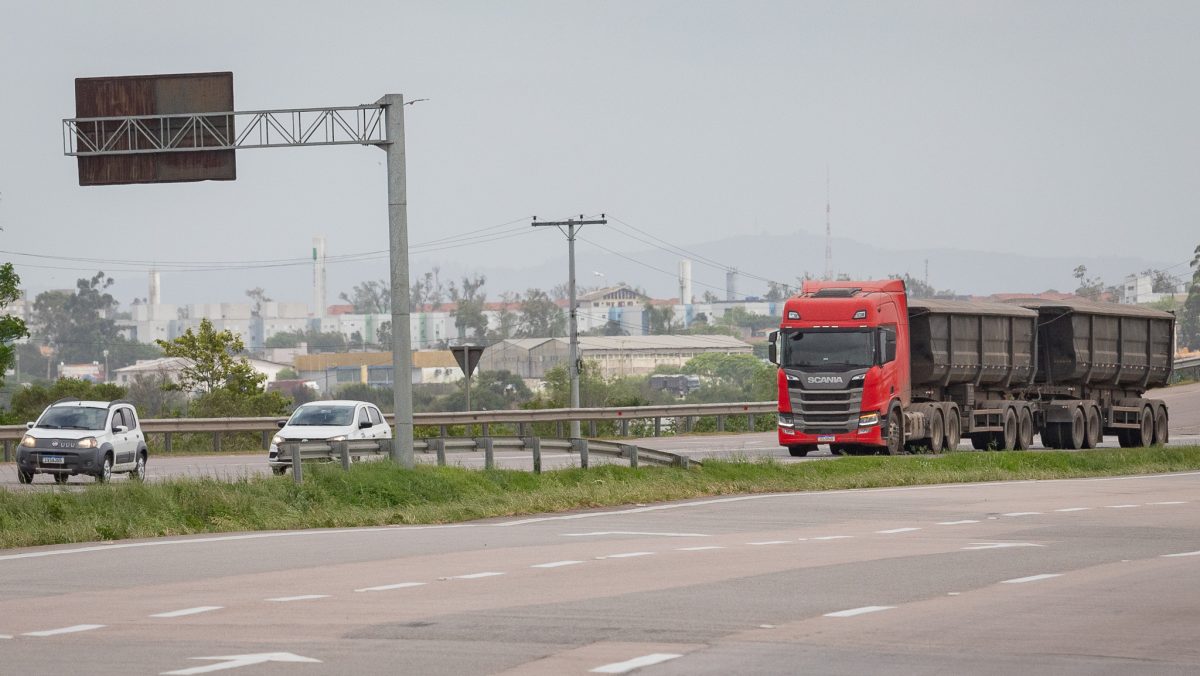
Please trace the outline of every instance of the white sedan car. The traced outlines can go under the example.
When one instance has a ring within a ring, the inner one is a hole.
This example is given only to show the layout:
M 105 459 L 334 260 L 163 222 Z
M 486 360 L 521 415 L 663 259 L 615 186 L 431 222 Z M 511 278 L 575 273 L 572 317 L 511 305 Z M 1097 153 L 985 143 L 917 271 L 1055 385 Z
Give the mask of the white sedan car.
M 307 403 L 297 408 L 289 419 L 279 421 L 280 431 L 273 437 L 269 450 L 268 462 L 275 474 L 282 476 L 291 465 L 291 458 L 280 454 L 279 445 L 289 441 L 327 441 L 331 442 L 370 439 L 392 439 L 391 429 L 378 408 L 369 402 L 346 400 L 328 400 Z

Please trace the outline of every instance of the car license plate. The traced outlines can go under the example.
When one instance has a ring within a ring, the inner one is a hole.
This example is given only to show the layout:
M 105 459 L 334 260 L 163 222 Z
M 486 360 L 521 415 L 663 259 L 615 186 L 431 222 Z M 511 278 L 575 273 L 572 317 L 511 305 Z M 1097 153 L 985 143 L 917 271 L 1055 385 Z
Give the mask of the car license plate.
M 64 464 L 66 459 L 62 456 L 53 456 L 43 455 L 41 458 L 43 464 Z
M 818 442 L 831 442 L 835 441 L 835 435 L 825 435 L 823 436 L 818 436 Z

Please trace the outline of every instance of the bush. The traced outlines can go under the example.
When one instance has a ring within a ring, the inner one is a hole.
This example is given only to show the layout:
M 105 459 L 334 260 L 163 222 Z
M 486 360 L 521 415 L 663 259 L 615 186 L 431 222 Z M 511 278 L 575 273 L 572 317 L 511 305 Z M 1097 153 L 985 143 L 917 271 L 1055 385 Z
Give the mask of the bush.
M 9 411 L 3 416 L 8 424 L 19 424 L 36 419 L 48 405 L 62 398 L 73 397 L 82 400 L 109 401 L 124 398 L 126 394 L 125 388 L 112 384 L 103 383 L 97 384 L 83 379 L 66 378 L 55 381 L 51 386 L 33 385 L 21 389 L 13 394 Z

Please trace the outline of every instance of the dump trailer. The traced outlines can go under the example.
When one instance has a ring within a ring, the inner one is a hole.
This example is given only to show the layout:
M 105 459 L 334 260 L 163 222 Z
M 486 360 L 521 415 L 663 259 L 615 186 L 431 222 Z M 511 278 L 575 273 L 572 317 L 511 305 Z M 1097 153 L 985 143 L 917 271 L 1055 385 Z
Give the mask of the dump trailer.
M 778 369 L 778 442 L 799 457 L 826 443 L 836 453 L 899 452 L 956 448 L 964 437 L 977 449 L 1029 449 L 1036 433 L 1049 448 L 1095 448 L 1105 434 L 1116 435 L 1122 446 L 1145 446 L 1167 442 L 1169 413 L 1163 401 L 1143 398 L 1147 389 L 1167 384 L 1172 366 L 1173 314 L 1132 307 L 1082 301 L 1027 300 L 1007 303 L 943 300 L 909 300 L 902 280 L 860 282 L 805 282 L 801 294 L 786 301 L 779 331 L 771 333 L 770 356 Z

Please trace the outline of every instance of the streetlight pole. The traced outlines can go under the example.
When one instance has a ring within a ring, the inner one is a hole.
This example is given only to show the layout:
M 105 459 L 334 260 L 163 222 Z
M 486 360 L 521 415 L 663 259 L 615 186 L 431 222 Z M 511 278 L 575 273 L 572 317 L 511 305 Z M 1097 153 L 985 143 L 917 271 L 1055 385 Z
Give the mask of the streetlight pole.
M 392 450 L 392 460 L 407 468 L 414 467 L 413 433 L 412 364 L 410 322 L 410 294 L 404 130 L 403 95 L 387 94 L 378 102 L 385 110 L 386 143 L 380 144 L 387 154 L 391 292 L 394 415 L 395 433 Z
M 570 219 L 563 221 L 539 221 L 534 217 L 532 225 L 536 227 L 552 226 L 557 227 L 567 236 L 569 252 L 569 278 L 568 282 L 569 298 L 569 368 L 571 391 L 571 409 L 580 409 L 580 392 L 579 388 L 580 364 L 578 342 L 575 259 L 575 239 L 576 229 L 584 225 L 606 225 L 607 221 L 603 213 L 600 219 L 587 220 L 581 215 L 578 220 Z M 580 423 L 578 419 L 570 420 L 570 438 L 580 438 Z
M 109 363 L 108 359 L 109 355 L 109 350 L 105 348 L 102 352 L 104 359 L 104 382 L 110 382 L 109 367 Z

